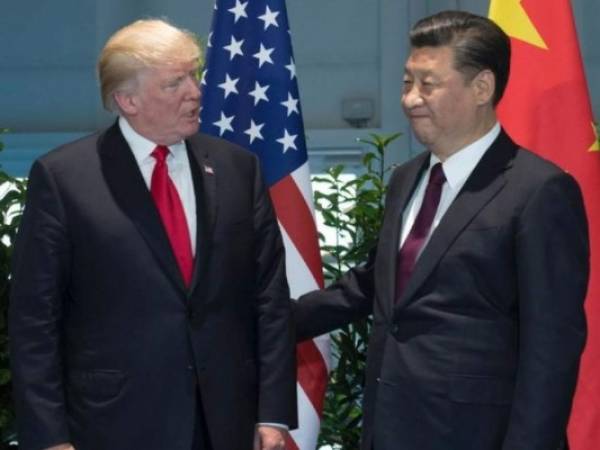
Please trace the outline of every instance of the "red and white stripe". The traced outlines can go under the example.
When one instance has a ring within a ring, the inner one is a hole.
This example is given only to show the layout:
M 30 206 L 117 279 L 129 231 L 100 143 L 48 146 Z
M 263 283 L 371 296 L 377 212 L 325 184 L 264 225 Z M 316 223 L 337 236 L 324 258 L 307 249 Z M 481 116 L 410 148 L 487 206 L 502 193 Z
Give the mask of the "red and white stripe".
M 324 287 L 322 268 L 315 222 L 308 161 L 301 167 L 271 186 L 270 192 L 282 234 L 286 252 L 286 265 L 288 281 L 292 297 L 297 298 L 304 293 Z M 297 348 L 298 370 L 297 389 L 299 428 L 291 433 L 294 442 L 289 444 L 290 450 L 312 450 L 316 448 L 324 397 L 328 375 L 330 357 L 329 350 L 329 340 L 326 335 L 316 339 L 299 344 Z

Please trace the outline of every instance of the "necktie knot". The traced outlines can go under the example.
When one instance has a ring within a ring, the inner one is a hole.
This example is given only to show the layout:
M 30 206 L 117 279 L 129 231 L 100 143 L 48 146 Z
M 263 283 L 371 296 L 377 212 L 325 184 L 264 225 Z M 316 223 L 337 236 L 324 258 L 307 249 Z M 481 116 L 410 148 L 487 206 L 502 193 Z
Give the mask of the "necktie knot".
M 429 180 L 429 184 L 442 185 L 446 180 L 446 178 L 441 163 L 436 163 L 431 169 Z
M 151 156 L 155 158 L 158 164 L 159 163 L 164 163 L 169 153 L 170 152 L 168 147 L 166 146 L 161 145 L 157 145 L 155 149 L 152 151 Z

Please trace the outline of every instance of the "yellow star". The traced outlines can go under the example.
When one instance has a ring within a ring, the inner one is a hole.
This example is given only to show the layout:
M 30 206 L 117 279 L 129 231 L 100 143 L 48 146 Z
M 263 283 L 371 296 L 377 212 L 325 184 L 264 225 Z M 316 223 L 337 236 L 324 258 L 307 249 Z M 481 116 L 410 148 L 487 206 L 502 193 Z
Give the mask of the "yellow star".
M 489 17 L 497 23 L 509 36 L 513 37 L 537 47 L 547 50 L 548 48 L 546 44 L 528 15 L 528 13 L 521 4 L 521 0 L 491 0 L 489 12 Z
M 598 129 L 596 124 L 592 123 L 592 128 L 594 132 L 595 140 L 589 150 L 591 152 L 600 152 L 600 138 L 598 134 Z

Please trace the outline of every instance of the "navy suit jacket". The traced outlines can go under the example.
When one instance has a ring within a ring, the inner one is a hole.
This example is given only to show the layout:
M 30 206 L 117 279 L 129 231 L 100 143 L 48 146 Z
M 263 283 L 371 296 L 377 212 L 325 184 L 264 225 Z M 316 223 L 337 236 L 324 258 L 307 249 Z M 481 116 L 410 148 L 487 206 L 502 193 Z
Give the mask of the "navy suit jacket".
M 564 437 L 586 332 L 583 304 L 589 275 L 589 256 L 587 222 L 579 187 L 571 176 L 552 164 L 515 145 L 503 131 L 481 159 L 430 238 L 417 263 L 400 299 L 395 303 L 396 262 L 403 211 L 430 159 L 425 153 L 393 171 L 387 194 L 384 218 L 378 244 L 368 264 L 351 270 L 328 290 L 306 294 L 296 305 L 295 317 L 300 339 L 325 332 L 373 312 L 374 323 L 369 347 L 365 393 L 362 450 L 556 450 Z
M 196 409 L 202 408 L 214 450 L 249 450 L 257 421 L 296 425 L 294 340 L 289 321 L 290 315 L 282 241 L 268 194 L 263 184 L 257 160 L 252 154 L 222 140 L 198 134 L 186 140 L 197 203 L 197 244 L 192 286 L 186 289 L 157 211 L 133 155 L 116 124 L 109 129 L 54 150 L 34 163 L 29 179 L 28 198 L 15 249 L 9 321 L 12 365 L 21 450 L 35 450 L 63 442 L 72 442 L 77 450 L 191 450 Z

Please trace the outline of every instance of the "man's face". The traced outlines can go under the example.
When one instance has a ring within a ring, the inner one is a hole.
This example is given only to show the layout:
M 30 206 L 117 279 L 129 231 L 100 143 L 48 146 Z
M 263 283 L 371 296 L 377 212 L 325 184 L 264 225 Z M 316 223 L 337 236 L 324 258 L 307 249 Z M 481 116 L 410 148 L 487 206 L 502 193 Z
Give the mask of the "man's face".
M 417 139 L 436 155 L 445 158 L 478 138 L 479 124 L 481 120 L 478 114 L 478 99 L 473 83 L 466 80 L 464 75 L 454 68 L 454 51 L 446 45 L 441 47 L 425 47 L 413 49 L 405 65 L 404 85 L 402 97 L 402 105 Z
M 188 63 L 184 63 L 148 69 L 140 74 L 138 87 L 132 97 L 135 107 L 135 114 L 129 118 L 139 133 L 157 143 L 164 145 L 171 145 L 197 132 L 199 124 L 200 93 L 197 76 L 198 63 L 193 61 Z

